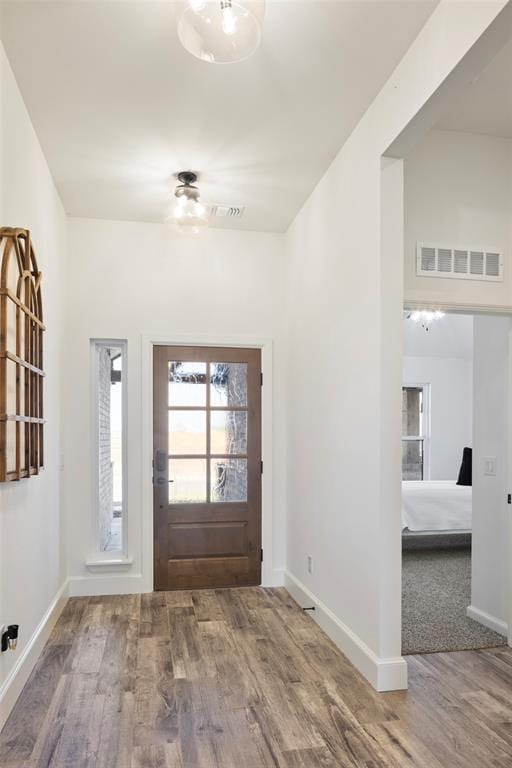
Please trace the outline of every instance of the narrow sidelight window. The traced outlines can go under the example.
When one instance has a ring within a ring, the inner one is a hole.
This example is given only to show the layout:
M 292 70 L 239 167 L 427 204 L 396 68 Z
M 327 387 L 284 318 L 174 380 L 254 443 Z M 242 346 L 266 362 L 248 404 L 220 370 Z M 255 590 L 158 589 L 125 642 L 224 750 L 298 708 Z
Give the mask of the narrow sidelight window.
M 126 476 L 126 341 L 112 340 L 92 340 L 93 437 L 93 527 L 94 547 L 101 558 L 108 559 L 113 555 L 126 555 L 126 513 L 127 509 Z

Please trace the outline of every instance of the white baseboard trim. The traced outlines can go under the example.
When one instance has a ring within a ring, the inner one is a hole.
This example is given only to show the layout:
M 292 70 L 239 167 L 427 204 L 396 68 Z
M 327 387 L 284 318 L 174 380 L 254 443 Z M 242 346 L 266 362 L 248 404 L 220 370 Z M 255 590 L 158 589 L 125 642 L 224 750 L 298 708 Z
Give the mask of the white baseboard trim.
M 0 731 L 5 724 L 44 647 L 68 599 L 68 582 L 66 581 L 58 591 L 27 644 L 23 649 L 17 661 L 0 688 Z
M 152 590 L 147 589 L 143 575 L 139 573 L 133 574 L 125 574 L 117 574 L 86 576 L 78 576 L 69 578 L 69 596 L 74 597 L 131 594 L 145 593 Z
M 470 618 L 476 621 L 490 629 L 508 638 L 508 624 L 505 622 L 479 609 L 472 605 L 470 605 L 466 610 L 466 615 Z
M 407 663 L 402 657 L 386 658 L 378 657 L 368 646 L 304 585 L 288 571 L 284 572 L 284 585 L 291 595 L 302 607 L 315 606 L 315 611 L 308 614 L 314 619 L 330 638 L 372 685 L 379 692 L 395 690 L 402 690 L 407 688 Z

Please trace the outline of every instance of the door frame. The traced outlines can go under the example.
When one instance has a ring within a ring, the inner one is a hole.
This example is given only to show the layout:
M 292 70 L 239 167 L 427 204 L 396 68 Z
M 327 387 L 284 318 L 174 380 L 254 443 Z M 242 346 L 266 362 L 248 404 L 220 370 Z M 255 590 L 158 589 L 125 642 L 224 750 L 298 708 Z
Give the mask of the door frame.
M 506 316 L 512 319 L 512 307 L 504 305 L 489 305 L 451 302 L 443 300 L 433 301 L 409 300 L 405 299 L 403 303 L 403 311 L 409 311 L 431 309 L 438 309 L 448 314 L 456 314 Z M 507 548 L 508 552 L 507 585 L 509 591 L 508 600 L 507 645 L 512 648 L 512 512 L 508 519 L 508 527 Z M 512 386 L 509 385 L 507 423 L 508 427 L 507 454 L 507 464 L 508 486 L 512 491 Z M 509 384 L 512 380 L 512 328 L 509 333 L 508 363 L 509 375 Z M 403 371 L 403 363 L 404 353 L 402 348 L 401 362 Z M 399 630 L 402 631 L 402 622 Z M 400 479 L 401 477 L 401 465 L 400 467 Z
M 261 367 L 263 378 L 261 405 L 261 416 L 262 438 L 261 453 L 264 470 L 262 476 L 261 499 L 261 538 L 264 555 L 261 574 L 261 585 L 265 587 L 282 585 L 282 580 L 273 568 L 273 464 L 272 460 L 273 446 L 273 402 L 272 398 L 273 378 L 272 374 L 273 342 L 271 338 L 246 336 L 207 336 L 169 333 L 142 335 L 141 363 L 142 379 L 142 436 L 142 545 L 141 549 L 143 582 L 143 591 L 150 592 L 154 591 L 154 576 L 153 572 L 154 552 L 152 463 L 153 457 L 153 347 L 158 346 L 190 346 L 246 348 L 256 348 L 261 350 Z

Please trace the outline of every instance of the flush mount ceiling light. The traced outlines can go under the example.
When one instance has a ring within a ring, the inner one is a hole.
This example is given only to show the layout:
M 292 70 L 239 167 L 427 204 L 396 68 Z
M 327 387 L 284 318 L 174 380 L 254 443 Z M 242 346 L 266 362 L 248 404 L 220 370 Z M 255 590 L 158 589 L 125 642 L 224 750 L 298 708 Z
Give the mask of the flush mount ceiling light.
M 179 231 L 184 231 L 196 233 L 208 226 L 209 222 L 209 208 L 198 200 L 200 196 L 199 190 L 195 184 L 197 180 L 197 174 L 189 171 L 185 172 L 180 172 L 177 177 L 180 183 L 175 190 L 176 203 L 172 206 L 169 217 Z
M 197 58 L 210 63 L 230 63 L 244 60 L 255 52 L 261 42 L 261 30 L 264 13 L 264 0 L 183 0 L 184 7 L 178 22 L 178 36 L 185 49 Z
M 445 313 L 439 310 L 417 310 L 407 314 L 407 319 L 409 319 L 416 323 L 420 324 L 424 330 L 428 332 L 432 323 L 442 319 L 445 315 Z

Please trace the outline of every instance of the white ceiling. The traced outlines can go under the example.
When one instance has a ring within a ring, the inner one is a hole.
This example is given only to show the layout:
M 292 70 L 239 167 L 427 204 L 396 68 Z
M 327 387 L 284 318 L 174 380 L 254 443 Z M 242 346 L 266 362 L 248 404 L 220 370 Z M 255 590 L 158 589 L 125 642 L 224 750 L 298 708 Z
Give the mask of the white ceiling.
M 476 79 L 462 91 L 459 97 L 455 99 L 448 112 L 436 127 L 446 129 L 493 135 L 512 139 L 512 41 L 510 41 Z
M 159 0 L 56 0 L 3 2 L 2 40 L 68 214 L 74 216 L 161 222 L 176 171 L 192 169 L 201 173 L 203 200 L 213 203 L 246 205 L 245 217 L 239 221 L 220 220 L 220 225 L 278 232 L 285 230 L 369 104 L 391 73 L 435 7 L 437 0 L 267 0 L 263 45 L 249 61 L 230 65 L 213 65 L 200 62 L 184 51 L 177 38 L 175 19 L 176 3 Z
M 415 357 L 436 357 L 466 359 L 473 359 L 473 316 L 465 315 L 447 314 L 442 318 L 432 323 L 427 332 L 420 324 L 407 319 L 407 312 L 404 318 L 404 355 Z

